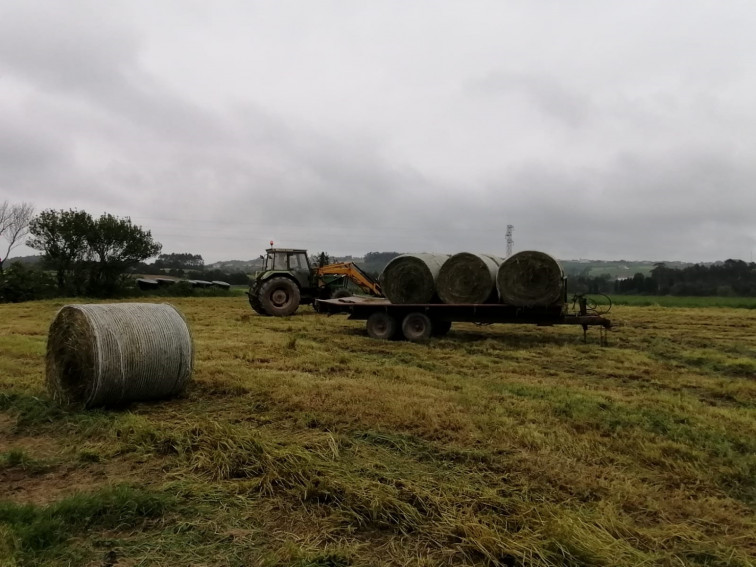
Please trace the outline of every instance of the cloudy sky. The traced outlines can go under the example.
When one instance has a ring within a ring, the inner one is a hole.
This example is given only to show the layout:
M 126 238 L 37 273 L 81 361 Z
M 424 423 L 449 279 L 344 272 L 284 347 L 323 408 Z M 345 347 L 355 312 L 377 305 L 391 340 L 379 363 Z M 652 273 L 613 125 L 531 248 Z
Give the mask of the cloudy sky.
M 504 254 L 506 224 L 514 225 L 515 250 L 539 249 L 564 259 L 577 258 L 706 261 L 737 258 L 751 261 L 756 250 L 756 10 L 752 1 L 446 0 L 153 1 L 0 0 L 0 200 L 32 202 L 38 210 L 69 208 L 127 216 L 151 232 L 167 252 L 198 252 L 208 261 L 255 258 L 269 243 L 345 255 L 372 251 L 483 252 Z

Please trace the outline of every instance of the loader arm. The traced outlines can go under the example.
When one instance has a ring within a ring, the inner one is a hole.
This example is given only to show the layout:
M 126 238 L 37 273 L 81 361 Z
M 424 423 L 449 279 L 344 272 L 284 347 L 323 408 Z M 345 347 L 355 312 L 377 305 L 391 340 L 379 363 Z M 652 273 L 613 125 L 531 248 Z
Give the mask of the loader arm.
M 364 292 L 377 297 L 383 297 L 382 291 L 380 286 L 374 279 L 355 264 L 351 262 L 345 262 L 326 265 L 315 269 L 315 273 L 319 278 L 323 276 L 342 276 L 347 278 L 361 288 Z

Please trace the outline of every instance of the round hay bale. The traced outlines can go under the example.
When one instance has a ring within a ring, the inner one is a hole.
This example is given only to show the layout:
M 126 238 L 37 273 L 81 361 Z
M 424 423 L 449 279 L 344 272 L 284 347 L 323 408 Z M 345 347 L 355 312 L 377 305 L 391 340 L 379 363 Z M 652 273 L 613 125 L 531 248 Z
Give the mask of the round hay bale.
M 436 280 L 437 291 L 440 298 L 444 303 L 453 304 L 476 304 L 496 301 L 496 280 L 498 269 L 503 260 L 497 257 L 488 255 L 480 255 L 464 252 L 453 255 L 447 259 L 442 266 Z
M 499 268 L 496 281 L 501 303 L 524 307 L 547 306 L 563 301 L 564 275 L 561 265 L 553 258 L 542 252 L 534 251 L 522 251 L 511 256 L 504 261 Z
M 193 366 L 193 345 L 188 325 L 180 312 L 173 305 L 140 303 L 66 305 L 58 312 L 49 329 L 46 359 L 46 377 L 48 389 L 53 398 L 63 406 L 85 408 L 120 405 L 130 402 L 164 398 L 176 395 L 184 389 L 191 377 Z
M 407 254 L 398 256 L 389 262 L 380 276 L 379 281 L 384 295 L 391 303 L 408 304 L 432 303 L 436 295 L 436 288 L 435 281 L 444 262 L 448 259 L 449 255 L 421 254 Z

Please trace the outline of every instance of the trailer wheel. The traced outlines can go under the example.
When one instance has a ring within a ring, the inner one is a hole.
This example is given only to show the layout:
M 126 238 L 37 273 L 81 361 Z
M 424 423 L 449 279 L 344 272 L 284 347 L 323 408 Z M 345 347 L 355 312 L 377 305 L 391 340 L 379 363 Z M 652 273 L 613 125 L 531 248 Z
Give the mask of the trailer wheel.
M 438 320 L 433 320 L 432 323 L 432 328 L 431 335 L 440 337 L 446 335 L 450 330 L 452 325 L 452 321 Z
M 266 281 L 260 288 L 259 297 L 259 301 L 265 311 L 269 314 L 275 316 L 287 316 L 293 314 L 299 306 L 300 302 L 300 292 L 296 283 L 285 277 L 275 277 Z
M 429 317 L 422 313 L 414 312 L 407 315 L 402 322 L 402 331 L 406 339 L 413 342 L 417 342 L 424 341 L 430 338 L 433 326 Z
M 375 312 L 370 315 L 366 322 L 366 327 L 368 335 L 372 338 L 376 339 L 389 340 L 395 337 L 397 333 L 397 322 L 394 317 L 384 312 Z

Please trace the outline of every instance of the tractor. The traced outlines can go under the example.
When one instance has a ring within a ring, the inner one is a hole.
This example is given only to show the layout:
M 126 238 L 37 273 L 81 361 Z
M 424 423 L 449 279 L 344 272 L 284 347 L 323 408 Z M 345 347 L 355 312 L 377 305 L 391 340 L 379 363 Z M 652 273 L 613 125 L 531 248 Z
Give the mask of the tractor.
M 300 249 L 268 248 L 263 258 L 264 262 L 263 270 L 256 273 L 247 293 L 251 307 L 259 314 L 269 316 L 287 316 L 295 313 L 300 304 L 315 304 L 315 299 L 327 299 L 351 295 L 346 286 L 348 281 L 354 282 L 363 292 L 376 297 L 382 297 L 380 285 L 355 264 L 350 262 L 330 264 L 318 267 L 311 264 L 306 250 Z

